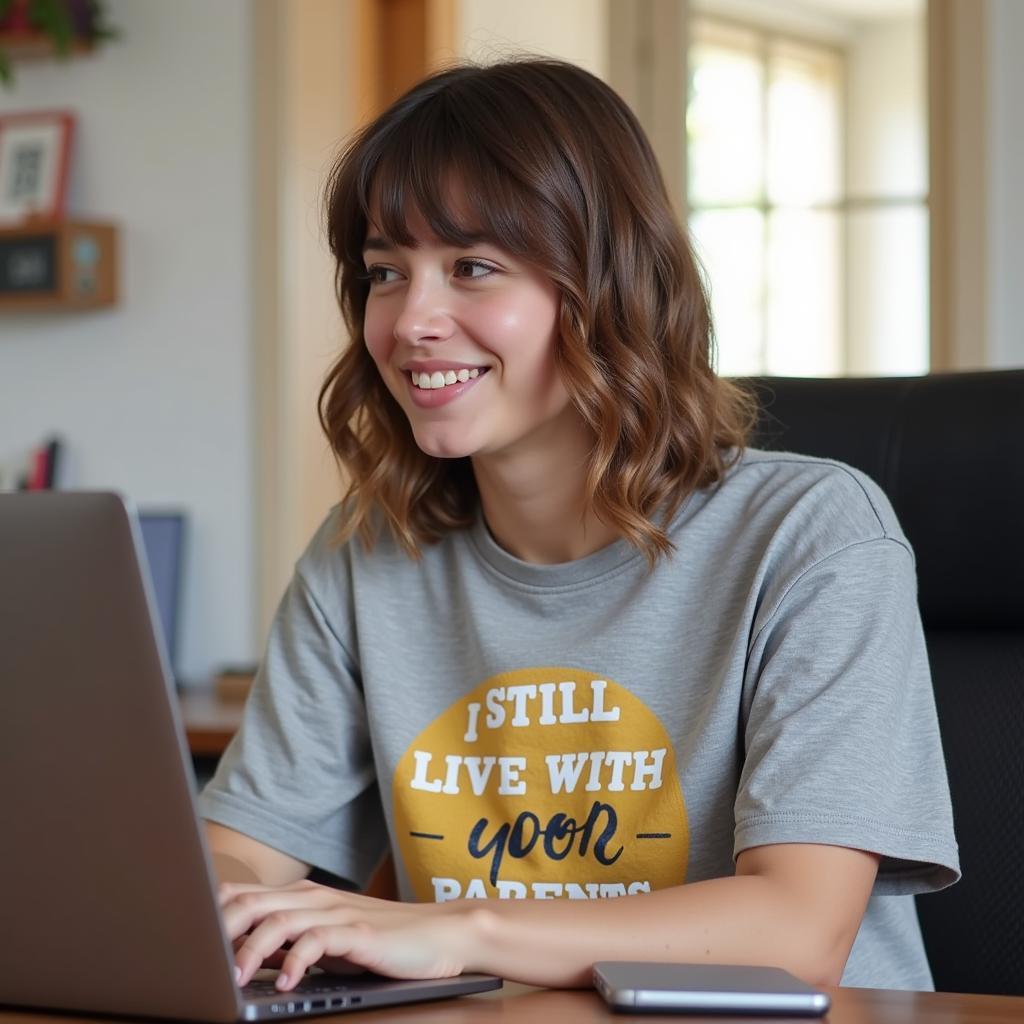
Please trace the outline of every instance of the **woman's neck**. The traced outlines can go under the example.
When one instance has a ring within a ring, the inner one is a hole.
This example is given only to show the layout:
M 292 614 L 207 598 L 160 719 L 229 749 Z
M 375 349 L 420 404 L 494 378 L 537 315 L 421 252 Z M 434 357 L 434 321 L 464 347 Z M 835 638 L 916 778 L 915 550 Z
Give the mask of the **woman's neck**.
M 544 431 L 547 436 L 534 438 L 510 451 L 473 457 L 472 461 L 486 525 L 499 545 L 517 558 L 534 564 L 554 564 L 576 560 L 604 548 L 619 537 L 619 533 L 599 519 L 586 501 L 586 461 L 592 442 L 584 425 L 573 409 L 557 431 Z

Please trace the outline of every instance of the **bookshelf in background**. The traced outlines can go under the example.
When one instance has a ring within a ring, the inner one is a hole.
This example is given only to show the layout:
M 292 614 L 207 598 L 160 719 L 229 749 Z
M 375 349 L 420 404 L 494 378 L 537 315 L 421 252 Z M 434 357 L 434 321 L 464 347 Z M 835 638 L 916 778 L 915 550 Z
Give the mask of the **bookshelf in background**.
M 81 310 L 114 305 L 117 298 L 117 229 L 111 224 L 69 214 L 67 201 L 73 168 L 72 152 L 77 132 L 77 114 L 68 108 L 5 113 L 0 116 L 0 312 Z
M 113 306 L 117 300 L 117 232 L 113 225 L 99 222 L 67 221 L 29 221 L 16 227 L 0 228 L 0 312 L 69 311 Z

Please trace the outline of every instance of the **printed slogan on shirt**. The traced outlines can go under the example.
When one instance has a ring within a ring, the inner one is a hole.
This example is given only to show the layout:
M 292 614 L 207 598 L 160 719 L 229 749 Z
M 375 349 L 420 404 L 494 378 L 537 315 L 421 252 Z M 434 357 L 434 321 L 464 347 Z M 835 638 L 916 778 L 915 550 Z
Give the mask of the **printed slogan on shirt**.
M 459 898 L 599 898 L 646 892 L 684 882 L 688 848 L 687 817 L 671 741 L 659 720 L 645 704 L 612 680 L 576 668 L 528 668 L 493 676 L 444 712 L 416 738 L 398 763 L 394 779 L 394 811 L 400 851 L 417 900 L 438 902 Z

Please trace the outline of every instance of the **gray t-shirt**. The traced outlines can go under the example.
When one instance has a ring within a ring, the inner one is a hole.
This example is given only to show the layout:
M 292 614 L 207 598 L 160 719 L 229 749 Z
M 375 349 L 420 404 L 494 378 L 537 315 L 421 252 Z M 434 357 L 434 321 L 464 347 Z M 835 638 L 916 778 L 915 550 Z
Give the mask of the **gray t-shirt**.
M 333 511 L 301 558 L 279 609 L 242 726 L 201 799 L 201 813 L 304 861 L 362 884 L 390 847 L 403 899 L 609 897 L 733 874 L 736 854 L 762 844 L 809 842 L 865 849 L 883 856 L 877 881 L 842 981 L 846 985 L 924 989 L 932 986 L 911 894 L 948 886 L 959 874 L 948 789 L 916 596 L 914 559 L 887 500 L 868 478 L 840 463 L 748 450 L 718 486 L 692 494 L 668 527 L 676 551 L 650 571 L 644 556 L 622 540 L 571 564 L 529 565 L 500 548 L 483 523 L 450 534 L 413 561 L 385 534 L 369 554 L 358 541 L 336 545 L 340 508 Z

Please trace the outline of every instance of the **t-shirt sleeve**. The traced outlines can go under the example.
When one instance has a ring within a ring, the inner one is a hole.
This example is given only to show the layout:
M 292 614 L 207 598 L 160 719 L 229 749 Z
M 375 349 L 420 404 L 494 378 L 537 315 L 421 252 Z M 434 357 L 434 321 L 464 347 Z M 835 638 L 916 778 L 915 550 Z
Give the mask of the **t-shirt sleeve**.
M 791 583 L 752 642 L 744 686 L 744 761 L 735 806 L 735 853 L 763 844 L 800 842 L 847 846 L 881 854 L 876 892 L 886 894 L 920 893 L 946 887 L 960 877 L 950 799 L 922 628 L 916 601 L 916 581 L 912 554 L 902 541 L 886 537 L 852 543 L 811 566 Z
M 364 704 L 357 666 L 300 572 L 296 572 L 275 616 L 265 657 L 246 705 L 241 728 L 227 748 L 211 781 L 199 797 L 200 815 L 234 829 L 309 864 L 364 886 L 386 847 L 386 831 L 378 791 Z

